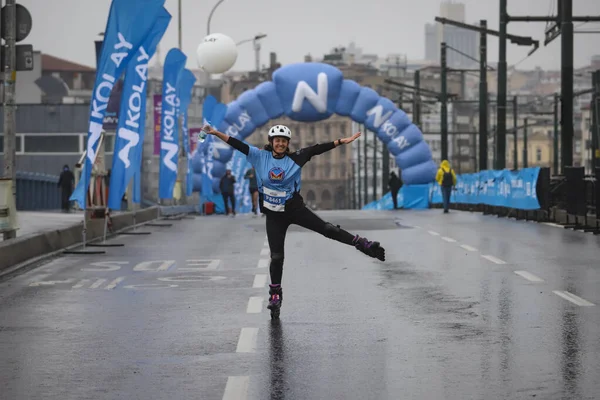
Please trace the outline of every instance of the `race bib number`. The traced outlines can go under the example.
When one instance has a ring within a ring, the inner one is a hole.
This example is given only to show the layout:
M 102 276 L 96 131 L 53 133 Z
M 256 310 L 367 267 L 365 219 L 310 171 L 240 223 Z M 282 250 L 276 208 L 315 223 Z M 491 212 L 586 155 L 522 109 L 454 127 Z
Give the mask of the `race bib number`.
M 268 209 L 275 212 L 281 212 L 285 211 L 286 191 L 278 191 L 269 189 L 263 187 L 263 206 Z

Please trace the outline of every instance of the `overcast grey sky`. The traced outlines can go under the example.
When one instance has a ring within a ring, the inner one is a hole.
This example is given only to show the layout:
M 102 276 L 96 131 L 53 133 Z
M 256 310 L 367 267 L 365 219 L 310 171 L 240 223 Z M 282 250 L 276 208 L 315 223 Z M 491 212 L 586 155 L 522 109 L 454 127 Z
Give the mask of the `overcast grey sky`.
M 268 63 L 268 52 L 275 51 L 281 63 L 301 62 L 306 53 L 319 58 L 336 46 L 345 46 L 352 40 L 367 53 L 374 53 L 384 56 L 390 53 L 404 53 L 411 60 L 424 59 L 424 23 L 433 22 L 439 11 L 440 0 L 370 0 L 366 1 L 332 0 L 225 0 L 214 13 L 211 24 L 211 31 L 227 34 L 237 41 L 252 37 L 260 31 L 269 35 L 262 42 L 261 64 Z M 33 45 L 36 50 L 90 66 L 96 64 L 93 41 L 99 38 L 98 33 L 105 29 L 110 0 L 19 0 L 33 15 L 33 28 L 31 34 L 23 43 Z M 188 67 L 196 68 L 195 49 L 206 33 L 208 16 L 216 0 L 183 0 L 183 50 L 188 57 Z M 487 19 L 489 29 L 498 29 L 498 0 L 462 0 L 466 5 L 467 23 L 477 23 L 481 19 Z M 529 69 L 539 66 L 545 69 L 560 69 L 560 39 L 555 41 L 518 65 L 518 69 Z M 556 6 L 556 0 L 509 0 L 509 13 L 513 15 L 548 15 Z M 588 65 L 591 55 L 600 54 L 600 34 L 580 34 L 575 37 L 575 66 Z M 160 44 L 163 59 L 170 48 L 177 46 L 177 0 L 166 0 L 165 6 L 174 18 Z M 543 42 L 545 23 L 510 23 L 508 31 L 513 34 L 531 36 Z M 251 42 L 240 46 L 238 58 L 233 70 L 248 70 L 254 68 L 254 53 Z M 579 15 L 600 15 L 600 0 L 574 0 L 574 14 Z M 530 49 L 508 44 L 508 64 L 512 65 L 522 60 Z M 497 61 L 498 40 L 492 36 L 489 40 L 489 61 Z M 600 23 L 576 24 L 576 29 L 600 30 Z

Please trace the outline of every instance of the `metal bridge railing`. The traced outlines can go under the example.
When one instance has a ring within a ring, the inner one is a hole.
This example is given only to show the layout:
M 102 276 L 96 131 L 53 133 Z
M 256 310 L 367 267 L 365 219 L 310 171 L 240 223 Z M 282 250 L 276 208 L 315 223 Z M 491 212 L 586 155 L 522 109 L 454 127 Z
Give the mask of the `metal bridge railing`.
M 17 210 L 22 211 L 53 210 L 59 210 L 61 207 L 61 192 L 57 186 L 59 177 L 55 175 L 17 171 L 16 176 L 16 187 L 17 191 L 16 198 L 16 204 Z

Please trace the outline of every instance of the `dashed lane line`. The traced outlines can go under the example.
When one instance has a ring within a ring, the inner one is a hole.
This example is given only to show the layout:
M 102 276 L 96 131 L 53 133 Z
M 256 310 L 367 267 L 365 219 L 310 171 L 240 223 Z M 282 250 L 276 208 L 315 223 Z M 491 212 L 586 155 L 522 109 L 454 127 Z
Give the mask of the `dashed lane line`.
M 477 249 L 471 246 L 463 244 L 464 245 L 460 245 L 460 247 L 468 251 L 475 252 L 477 251 Z
M 499 264 L 506 264 L 506 262 L 502 260 L 491 255 L 481 255 L 481 257 L 486 259 L 494 263 Z
M 265 274 L 257 274 L 254 279 L 253 286 L 253 288 L 264 288 L 266 284 L 267 280 L 267 275 Z
M 236 350 L 236 352 L 241 353 L 252 353 L 256 351 L 256 347 L 258 332 L 258 328 L 245 327 L 241 329 L 241 331 Z
M 545 281 L 541 278 L 537 276 L 526 271 L 514 271 L 514 273 L 520 276 L 529 281 L 534 282 L 543 282 Z
M 453 243 L 458 242 L 454 239 L 449 237 L 442 236 L 441 239 L 447 242 Z
M 586 300 L 567 291 L 560 291 L 556 290 L 552 292 L 557 295 L 570 302 L 579 306 L 594 306 L 596 305 Z
M 254 314 L 259 313 L 262 311 L 263 305 L 263 297 L 259 297 L 257 296 L 255 297 L 250 297 L 248 302 L 247 309 L 247 313 Z
M 249 376 L 230 376 L 227 381 L 224 394 L 222 398 L 224 400 L 244 400 L 247 398 L 247 394 L 249 385 Z

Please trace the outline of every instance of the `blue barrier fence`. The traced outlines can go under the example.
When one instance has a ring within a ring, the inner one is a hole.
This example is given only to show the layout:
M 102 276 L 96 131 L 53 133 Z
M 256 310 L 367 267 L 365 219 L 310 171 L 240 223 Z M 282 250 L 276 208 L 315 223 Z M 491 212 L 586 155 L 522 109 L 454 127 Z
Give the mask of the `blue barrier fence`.
M 59 177 L 54 175 L 17 171 L 16 176 L 16 187 L 17 191 L 16 198 L 16 202 L 17 210 L 25 211 L 42 210 L 56 210 L 61 208 L 61 192 L 57 186 Z
M 525 210 L 536 210 L 541 208 L 537 193 L 537 187 L 540 167 L 533 168 L 526 168 L 518 171 L 502 170 L 486 170 L 475 173 L 457 175 L 457 183 L 451 195 L 451 203 L 480 205 L 485 205 Z M 442 197 L 441 188 L 436 182 L 428 185 L 407 185 L 403 186 L 398 196 L 398 205 L 404 208 L 426 208 L 431 204 L 442 204 Z M 388 192 L 381 199 L 365 205 L 362 209 L 393 209 L 391 196 Z M 425 187 L 428 194 L 424 194 Z
M 537 192 L 537 184 L 540 168 L 535 166 L 534 168 L 526 168 L 518 171 L 502 170 L 486 170 L 470 174 L 462 174 L 457 176 L 457 184 L 451 195 L 451 202 L 462 204 L 479 204 L 525 210 L 535 210 L 540 208 Z M 442 204 L 441 187 L 436 183 L 431 185 L 431 204 Z

